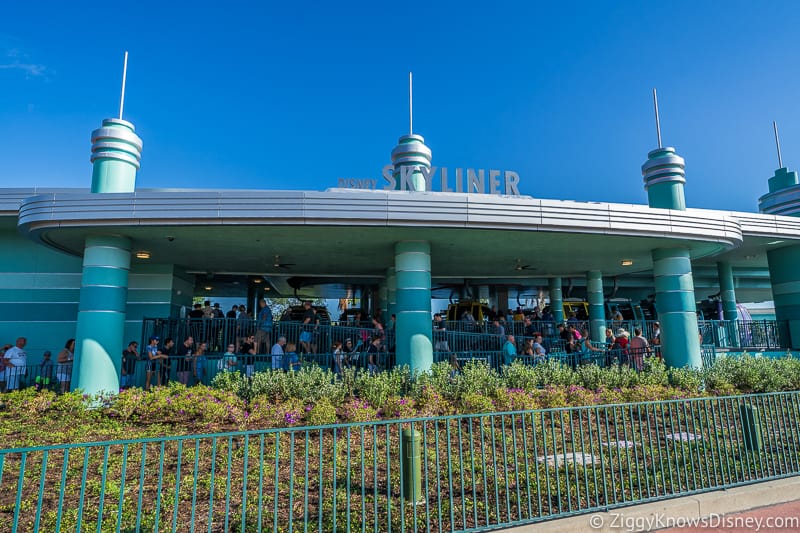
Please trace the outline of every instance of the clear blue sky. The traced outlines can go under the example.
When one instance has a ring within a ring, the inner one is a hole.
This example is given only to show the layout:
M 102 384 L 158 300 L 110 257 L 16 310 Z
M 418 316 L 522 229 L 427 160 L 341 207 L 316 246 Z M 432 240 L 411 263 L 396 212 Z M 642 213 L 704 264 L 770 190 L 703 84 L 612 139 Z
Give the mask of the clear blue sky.
M 133 121 L 145 143 L 138 187 L 266 188 L 326 189 L 340 177 L 377 178 L 399 136 L 407 132 L 407 71 L 414 71 L 415 131 L 425 136 L 437 166 L 512 169 L 521 175 L 521 192 L 535 197 L 644 203 L 639 166 L 656 143 L 650 89 L 659 88 L 664 144 L 676 146 L 687 162 L 687 203 L 691 206 L 754 211 L 777 164 L 770 121 L 779 121 L 785 164 L 800 169 L 800 38 L 800 2 L 547 2 L 330 2 L 188 3 L 176 8 L 172 2 L 56 3 L 6 3 L 0 22 L 0 186 L 90 186 L 89 135 L 103 119 L 117 113 L 123 50 L 130 50 L 125 119 Z

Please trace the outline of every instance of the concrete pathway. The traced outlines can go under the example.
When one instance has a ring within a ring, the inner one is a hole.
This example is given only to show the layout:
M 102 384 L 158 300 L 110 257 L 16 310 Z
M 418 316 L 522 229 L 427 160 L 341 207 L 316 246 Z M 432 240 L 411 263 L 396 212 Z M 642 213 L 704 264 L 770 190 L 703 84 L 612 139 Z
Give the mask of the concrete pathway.
M 543 522 L 502 530 L 509 533 L 637 532 L 643 531 L 680 532 L 727 533 L 776 531 L 789 532 L 800 532 L 800 476 L 784 479 L 657 502 Z

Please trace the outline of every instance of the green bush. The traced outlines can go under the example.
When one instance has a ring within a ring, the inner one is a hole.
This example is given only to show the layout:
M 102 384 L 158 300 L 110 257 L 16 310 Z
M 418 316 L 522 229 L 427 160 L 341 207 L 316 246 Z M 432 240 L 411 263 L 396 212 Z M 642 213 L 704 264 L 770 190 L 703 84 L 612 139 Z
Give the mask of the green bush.
M 336 423 L 337 419 L 337 415 L 336 408 L 329 398 L 322 398 L 312 406 L 306 406 L 306 416 L 305 420 L 308 425 L 315 426 L 328 425 Z

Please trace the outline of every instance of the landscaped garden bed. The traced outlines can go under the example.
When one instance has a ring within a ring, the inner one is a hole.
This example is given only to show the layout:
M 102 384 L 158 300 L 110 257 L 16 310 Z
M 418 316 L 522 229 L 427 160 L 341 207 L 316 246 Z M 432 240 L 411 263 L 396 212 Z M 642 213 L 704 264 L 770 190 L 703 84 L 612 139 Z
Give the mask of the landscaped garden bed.
M 65 530 L 105 531 L 151 529 L 187 531 L 282 531 L 385 530 L 392 529 L 446 531 L 515 523 L 788 475 L 798 471 L 800 397 L 796 392 L 730 397 L 732 393 L 785 391 L 800 386 L 798 361 L 744 358 L 719 362 L 709 371 L 667 370 L 657 363 L 642 374 L 623 368 L 510 367 L 502 376 L 481 365 L 468 365 L 454 378 L 444 364 L 425 375 L 413 376 L 401 369 L 376 376 L 350 373 L 337 382 L 320 370 L 257 375 L 249 382 L 234 375 L 221 376 L 212 388 L 174 386 L 147 393 L 134 389 L 112 398 L 86 399 L 76 394 L 57 396 L 26 391 L 5 396 L 0 422 L 8 447 L 121 439 L 125 441 L 0 452 L 0 528 L 44 531 Z M 401 483 L 402 457 L 414 449 L 420 457 L 420 494 L 408 494 Z M 755 446 L 741 410 L 755 409 L 760 441 Z M 403 430 L 413 430 L 419 440 L 416 448 L 400 438 Z M 134 440 L 171 435 L 186 436 Z

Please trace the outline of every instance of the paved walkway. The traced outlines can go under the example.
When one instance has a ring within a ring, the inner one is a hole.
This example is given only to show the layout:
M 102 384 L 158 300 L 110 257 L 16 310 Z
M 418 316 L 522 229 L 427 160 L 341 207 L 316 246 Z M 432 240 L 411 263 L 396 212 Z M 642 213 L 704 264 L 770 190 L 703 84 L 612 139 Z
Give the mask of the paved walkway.
M 503 530 L 509 533 L 555 533 L 598 532 L 619 533 L 623 532 L 658 531 L 662 533 L 714 532 L 727 533 L 776 531 L 787 532 L 800 532 L 800 476 L 734 488 L 611 510 L 543 522 Z
M 660 530 L 660 533 L 748 533 L 755 531 L 762 532 L 795 532 L 800 531 L 800 499 L 790 502 L 761 508 L 745 512 L 716 517 L 710 517 L 704 525 L 671 528 Z

